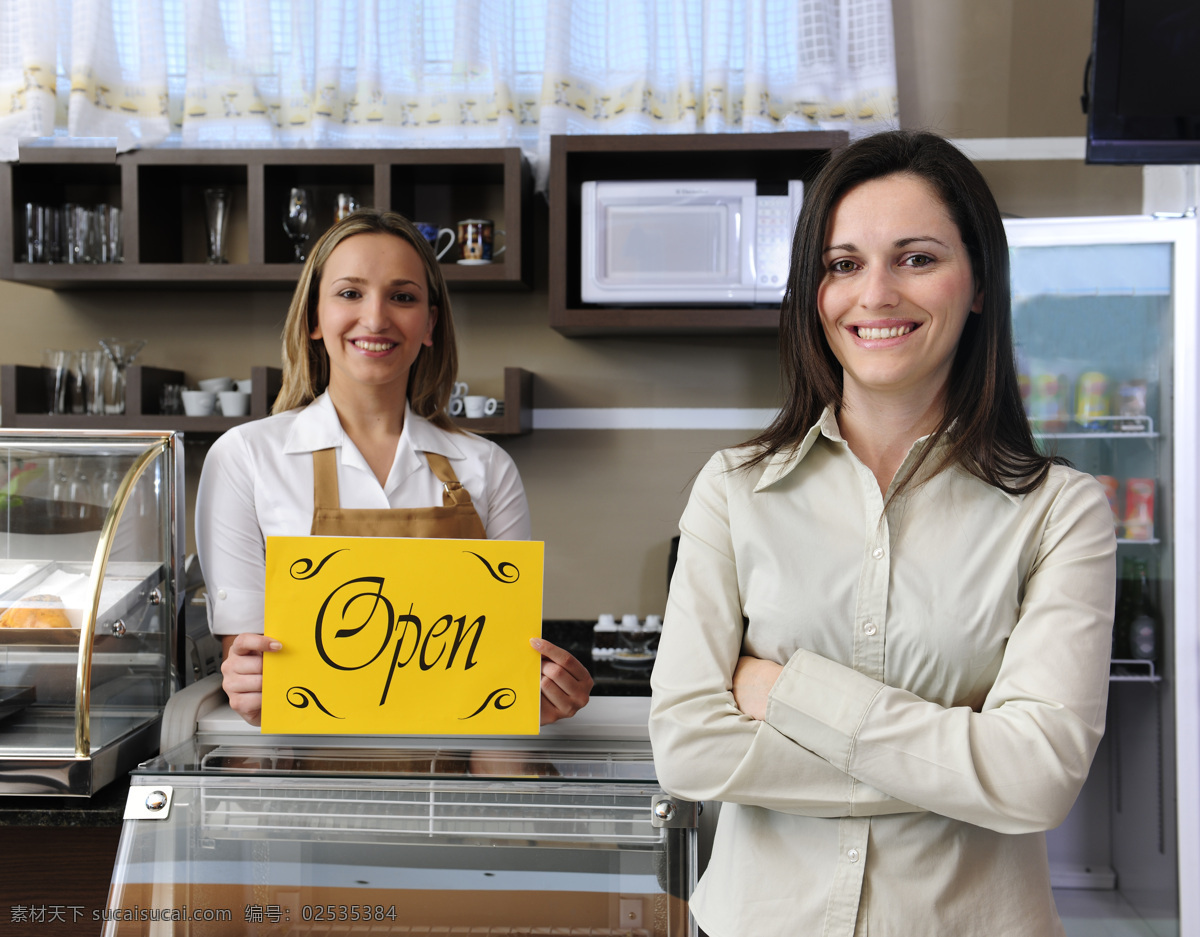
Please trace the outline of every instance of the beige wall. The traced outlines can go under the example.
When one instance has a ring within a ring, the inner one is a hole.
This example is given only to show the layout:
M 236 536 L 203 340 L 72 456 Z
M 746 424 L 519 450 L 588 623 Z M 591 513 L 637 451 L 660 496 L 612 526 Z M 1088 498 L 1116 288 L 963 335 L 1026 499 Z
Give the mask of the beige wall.
M 666 553 L 694 474 L 713 450 L 736 443 L 747 434 L 730 431 L 571 431 L 542 431 L 502 443 L 518 462 L 529 493 L 536 537 L 547 541 L 546 617 L 591 618 L 602 611 L 660 613 L 665 603 Z M 959 137 L 1082 136 L 1086 127 L 1078 102 L 1090 37 L 1091 0 L 894 0 L 902 123 Z M 481 393 L 499 393 L 504 366 L 521 366 L 535 373 L 536 407 L 670 406 L 773 407 L 779 402 L 775 343 L 770 337 L 565 339 L 547 327 L 544 207 L 539 205 L 539 265 L 532 293 L 456 293 L 463 378 Z M 62 292 L 0 283 L 4 362 L 38 364 L 42 347 L 85 347 L 104 335 L 146 337 L 143 363 L 183 369 L 191 382 L 212 375 L 247 376 L 252 365 L 278 363 L 278 333 L 289 297 L 284 292 Z M 1136 213 L 1141 205 L 1141 172 L 1133 168 L 1090 167 L 1070 162 L 990 162 L 982 165 L 1005 213 L 1023 215 Z M 198 471 L 199 457 L 188 460 L 193 482 Z

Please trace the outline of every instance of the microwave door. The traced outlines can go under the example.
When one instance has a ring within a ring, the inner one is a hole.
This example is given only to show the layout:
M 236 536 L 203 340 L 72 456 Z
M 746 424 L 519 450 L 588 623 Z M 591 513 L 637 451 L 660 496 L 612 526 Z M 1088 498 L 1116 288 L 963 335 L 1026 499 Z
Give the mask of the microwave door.
M 634 201 L 610 202 L 597 205 L 591 218 L 585 220 L 583 295 L 584 301 L 629 304 L 712 303 L 753 301 L 751 254 L 754 234 L 745 227 L 754 220 L 746 215 L 741 198 L 723 200 L 648 203 Z
M 729 250 L 730 205 L 723 203 L 702 205 L 612 206 L 607 209 L 603 245 L 604 249 L 602 283 L 607 285 L 646 284 L 676 285 L 688 282 L 722 285 L 738 274 L 736 255 L 731 258 Z

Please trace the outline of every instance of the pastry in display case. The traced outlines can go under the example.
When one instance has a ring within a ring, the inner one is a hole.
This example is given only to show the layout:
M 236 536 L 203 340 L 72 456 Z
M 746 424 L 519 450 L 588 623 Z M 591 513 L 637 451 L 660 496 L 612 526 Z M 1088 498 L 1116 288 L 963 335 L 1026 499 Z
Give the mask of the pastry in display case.
M 0 433 L 0 795 L 89 796 L 156 751 L 162 711 L 177 681 L 175 628 L 178 620 L 178 574 L 182 566 L 183 466 L 181 437 L 173 432 L 8 430 Z

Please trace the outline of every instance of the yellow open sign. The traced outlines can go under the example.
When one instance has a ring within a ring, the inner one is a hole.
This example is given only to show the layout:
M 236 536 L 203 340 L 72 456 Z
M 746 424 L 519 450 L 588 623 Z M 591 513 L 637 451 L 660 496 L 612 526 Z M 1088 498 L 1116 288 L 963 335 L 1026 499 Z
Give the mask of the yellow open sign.
M 541 631 L 544 547 L 542 542 L 397 538 L 271 537 L 267 539 L 265 633 L 284 644 L 281 651 L 264 655 L 262 726 L 263 732 L 315 734 L 538 734 L 540 710 L 540 656 L 529 644 Z

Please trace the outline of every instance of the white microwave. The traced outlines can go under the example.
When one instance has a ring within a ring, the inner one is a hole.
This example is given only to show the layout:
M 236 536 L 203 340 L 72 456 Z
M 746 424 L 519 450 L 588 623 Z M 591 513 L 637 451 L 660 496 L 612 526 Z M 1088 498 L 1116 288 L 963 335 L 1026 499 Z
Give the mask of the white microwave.
M 788 181 L 788 195 L 757 196 L 755 180 L 591 181 L 582 183 L 581 300 L 609 305 L 729 304 L 780 303 L 786 286 L 792 237 L 803 196 L 803 182 Z

